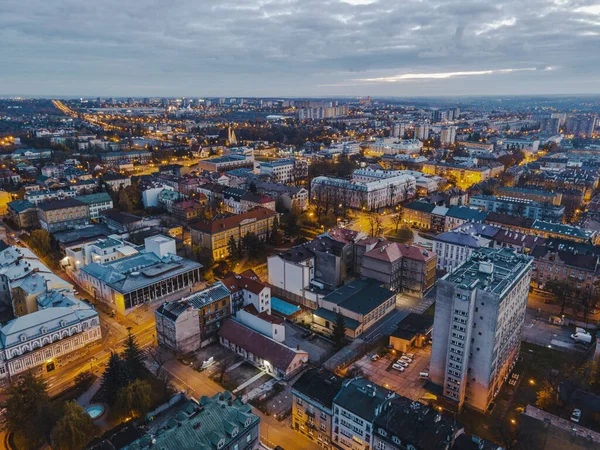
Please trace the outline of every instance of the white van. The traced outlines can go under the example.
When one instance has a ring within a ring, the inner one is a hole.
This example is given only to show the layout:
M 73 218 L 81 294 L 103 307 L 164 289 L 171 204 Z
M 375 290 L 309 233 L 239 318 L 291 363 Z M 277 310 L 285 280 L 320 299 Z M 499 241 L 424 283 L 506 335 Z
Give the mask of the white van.
M 422 379 L 429 379 L 429 373 L 427 372 L 420 372 L 419 374 L 419 378 Z

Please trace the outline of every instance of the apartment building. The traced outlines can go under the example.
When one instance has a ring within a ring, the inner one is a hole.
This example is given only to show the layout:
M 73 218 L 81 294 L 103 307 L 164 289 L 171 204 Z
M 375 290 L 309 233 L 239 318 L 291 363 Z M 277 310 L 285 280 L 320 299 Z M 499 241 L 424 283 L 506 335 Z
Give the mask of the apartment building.
M 452 409 L 460 411 L 465 404 L 484 413 L 500 390 L 518 357 L 531 277 L 533 258 L 523 255 L 518 255 L 508 249 L 479 249 L 463 264 L 447 275 L 438 282 L 430 370 L 431 380 L 442 387 L 444 398 Z
M 215 260 L 223 259 L 229 256 L 228 241 L 232 236 L 238 244 L 246 234 L 253 233 L 264 240 L 272 228 L 274 220 L 278 213 L 272 210 L 265 208 L 259 207 L 246 213 L 231 216 L 223 218 L 217 218 L 210 221 L 195 222 L 190 225 L 192 244 L 198 246 L 211 252 L 212 256 Z
M 270 176 L 273 182 L 289 183 L 293 182 L 295 177 L 295 169 L 296 160 L 292 158 L 285 159 L 277 159 L 273 161 L 264 162 L 260 161 L 260 174 Z
M 304 372 L 292 386 L 292 429 L 307 436 L 325 449 L 332 449 L 331 439 L 333 428 L 333 400 L 343 386 L 343 379 L 332 372 L 322 368 L 315 368 Z
M 385 287 L 394 291 L 420 297 L 435 284 L 436 254 L 415 246 L 406 245 L 382 240 L 362 256 L 362 268 L 361 272 L 363 276 L 383 282 Z
M 540 203 L 549 203 L 557 206 L 562 204 L 562 195 L 560 192 L 556 192 L 544 190 L 516 187 L 501 187 L 496 190 L 500 195 L 506 197 L 530 200 Z
M 346 380 L 333 401 L 333 423 L 332 444 L 343 450 L 366 450 L 374 448 L 374 436 L 376 419 L 396 396 L 395 392 L 377 385 L 366 379 L 358 377 L 350 380 Z
M 490 247 L 494 246 L 492 238 L 500 229 L 490 226 L 469 224 L 448 232 L 442 233 L 434 237 L 432 250 L 437 256 L 437 268 L 444 271 L 449 272 L 470 258 L 473 252 L 481 248 Z M 488 231 L 484 235 L 482 232 Z
M 89 210 L 86 204 L 73 198 L 68 198 L 60 200 L 54 200 L 38 204 L 40 226 L 47 231 L 51 233 L 70 229 L 80 225 L 86 225 L 89 221 Z
M 110 196 L 105 192 L 98 193 L 80 196 L 76 197 L 76 199 L 84 203 L 88 206 L 89 216 L 90 220 L 98 220 L 100 217 L 100 212 L 106 210 L 113 208 L 113 202 Z
M 470 206 L 480 208 L 490 212 L 505 213 L 521 216 L 536 220 L 541 220 L 553 222 L 561 222 L 565 212 L 565 206 L 557 206 L 550 203 L 539 203 L 533 200 L 502 196 L 475 195 L 469 198 L 469 202 Z

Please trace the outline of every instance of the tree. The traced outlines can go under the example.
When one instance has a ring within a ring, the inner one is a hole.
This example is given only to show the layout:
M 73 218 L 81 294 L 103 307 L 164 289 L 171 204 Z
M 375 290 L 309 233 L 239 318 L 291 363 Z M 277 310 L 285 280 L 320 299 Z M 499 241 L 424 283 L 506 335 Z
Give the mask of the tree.
M 258 191 L 258 189 L 256 184 L 253 180 L 248 186 L 248 191 L 256 194 Z
M 230 259 L 235 259 L 238 255 L 238 245 L 234 237 L 230 235 L 227 246 L 228 246 L 228 251 Z
M 34 252 L 40 257 L 44 257 L 51 253 L 51 241 L 52 237 L 49 232 L 43 229 L 37 229 L 32 231 L 30 235 L 29 244 Z
M 341 348 L 344 344 L 346 337 L 346 332 L 345 317 L 338 311 L 336 314 L 336 319 L 333 327 L 332 334 L 332 338 L 337 348 Z
M 50 433 L 57 419 L 56 408 L 51 405 L 45 381 L 35 377 L 28 371 L 22 379 L 9 386 L 6 390 L 6 399 L 2 406 L 6 409 L 2 419 L 4 426 L 15 435 L 15 439 L 19 444 L 19 448 L 30 449 L 37 449 L 45 442 L 49 443 Z
M 409 243 L 413 238 L 413 232 L 409 227 L 405 226 L 404 226 L 398 231 L 397 236 L 398 240 L 403 243 Z
M 549 291 L 554 295 L 555 301 L 561 306 L 560 315 L 563 315 L 566 308 L 570 306 L 573 302 L 573 289 L 571 285 L 567 282 L 562 280 L 548 280 L 545 284 L 545 289 Z
M 112 353 L 108 363 L 108 365 L 103 374 L 100 390 L 101 395 L 106 402 L 112 405 L 115 402 L 118 391 L 129 384 L 130 378 L 128 371 L 128 366 L 124 360 L 116 353 Z
M 121 191 L 120 189 L 118 203 L 120 209 L 128 213 L 132 213 L 133 211 L 133 206 L 129 196 L 128 196 L 126 191 L 123 188 Z
M 123 352 L 123 359 L 127 366 L 127 370 L 131 378 L 134 379 L 143 377 L 145 371 L 144 360 L 144 356 L 130 329 L 129 328 L 127 340 L 125 342 L 125 348 Z
M 556 404 L 557 393 L 552 386 L 548 381 L 544 381 L 542 387 L 537 391 L 536 396 L 536 406 L 541 409 L 548 411 L 552 409 Z
M 380 236 L 383 232 L 383 226 L 382 221 L 380 216 L 374 213 L 370 213 L 368 217 L 368 222 L 370 230 L 370 236 L 375 237 Z
M 399 212 L 398 214 L 392 215 L 391 220 L 395 228 L 395 232 L 397 235 L 399 227 L 402 221 L 402 216 Z
M 95 436 L 97 429 L 94 425 L 91 418 L 83 408 L 74 401 L 65 402 L 63 415 L 57 422 L 52 431 L 52 444 L 54 448 L 68 450 L 78 450 L 84 448 L 91 440 Z
M 152 404 L 152 389 L 148 381 L 136 380 L 120 389 L 117 394 L 115 404 L 115 409 L 121 417 L 143 417 L 149 411 Z
M 270 233 L 270 243 L 275 244 L 276 244 L 277 240 L 278 240 L 279 228 L 279 220 L 277 216 L 275 216 L 273 222 L 272 227 Z

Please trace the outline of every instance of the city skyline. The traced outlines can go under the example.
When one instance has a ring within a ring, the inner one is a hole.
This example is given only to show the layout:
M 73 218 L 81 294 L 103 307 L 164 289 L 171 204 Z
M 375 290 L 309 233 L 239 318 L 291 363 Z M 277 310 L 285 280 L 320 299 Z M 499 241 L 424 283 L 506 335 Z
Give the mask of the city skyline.
M 600 94 L 594 75 L 600 62 L 594 57 L 600 26 L 600 8 L 591 1 L 530 1 L 524 9 L 521 2 L 402 2 L 375 0 L 250 2 L 234 1 L 217 5 L 186 2 L 165 6 L 153 2 L 131 5 L 106 0 L 89 5 L 63 0 L 52 4 L 10 1 L 4 4 L 0 16 L 4 45 L 0 53 L 5 63 L 0 79 L 0 95 L 47 96 L 258 96 L 262 97 L 361 96 L 424 96 Z

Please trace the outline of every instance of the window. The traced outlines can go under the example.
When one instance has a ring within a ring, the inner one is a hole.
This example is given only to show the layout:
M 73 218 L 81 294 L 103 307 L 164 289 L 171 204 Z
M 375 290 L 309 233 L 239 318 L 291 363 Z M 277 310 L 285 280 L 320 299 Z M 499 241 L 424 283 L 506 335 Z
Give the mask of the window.
M 249 443 L 251 440 L 251 434 L 249 433 L 246 438 L 247 443 Z
M 301 398 L 297 397 L 297 404 L 298 406 L 302 406 L 303 404 L 303 402 Z

